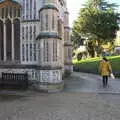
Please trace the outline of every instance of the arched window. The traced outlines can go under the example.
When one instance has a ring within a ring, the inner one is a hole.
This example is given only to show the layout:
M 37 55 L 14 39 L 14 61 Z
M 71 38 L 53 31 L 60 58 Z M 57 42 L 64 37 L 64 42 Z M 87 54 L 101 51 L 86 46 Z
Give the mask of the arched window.
M 36 26 L 34 26 L 34 40 L 36 37 Z
M 26 28 L 26 40 L 28 40 L 28 25 Z
M 34 61 L 36 61 L 36 44 L 34 44 Z
M 10 7 L 10 14 L 9 12 L 11 19 L 12 17 L 12 7 Z
M 19 7 L 18 12 L 18 17 L 20 17 L 21 9 Z
M 32 19 L 32 1 L 34 0 L 30 0 L 30 19 Z
M 34 19 L 36 19 L 36 0 L 34 0 Z
M 23 41 L 25 39 L 24 34 L 25 36 L 24 31 L 25 33 L 24 27 L 23 25 L 22 30 L 22 39 Z
M 28 61 L 28 55 L 29 57 L 28 52 L 28 44 L 26 44 L 26 61 Z
M 0 17 L 2 17 L 2 9 L 0 7 Z
M 46 14 L 45 16 L 46 24 L 45 22 L 46 28 L 47 31 L 48 29 L 48 14 Z
M 4 18 L 4 11 L 5 11 L 3 7 L 2 9 L 2 18 Z
M 43 20 L 44 22 L 43 17 L 43 15 L 41 13 L 41 31 L 45 30 L 44 29 L 44 25 Z
M 3 23 L 0 19 L 0 60 L 3 60 L 4 55 L 3 42 L 4 37 L 3 36 L 4 26 L 3 28 Z
M 32 40 L 32 26 L 30 26 L 30 40 Z
M 55 24 L 54 13 L 52 16 L 52 30 L 54 30 L 55 26 Z
M 25 0 L 21 1 L 23 2 L 22 9 L 22 15 L 24 21 L 25 18 Z
M 28 13 L 29 15 L 28 11 L 29 13 L 28 6 L 28 0 L 26 0 L 26 18 L 28 21 Z
M 17 11 L 16 7 L 14 7 L 14 17 L 16 17 L 16 13 Z
M 6 44 L 7 42 L 6 47 L 7 60 L 11 60 L 12 56 L 12 49 L 11 44 L 12 30 L 12 25 L 10 20 L 8 18 L 5 23 L 6 25 Z
M 62 24 L 60 20 L 58 20 L 58 34 L 61 38 L 62 34 Z
M 20 60 L 20 20 L 19 19 L 15 19 L 14 22 L 14 41 L 15 55 L 15 60 Z
M 58 53 L 57 48 L 57 41 L 55 40 L 53 40 L 53 61 L 57 61 L 57 51 Z
M 7 19 L 8 15 L 8 5 L 6 8 L 5 16 Z
M 43 53 L 44 57 L 44 61 L 47 62 L 49 61 L 49 51 L 48 46 L 49 48 L 48 44 L 49 45 L 47 40 L 44 40 L 44 55 Z
M 32 61 L 32 44 L 31 42 L 29 48 L 30 46 L 30 61 Z
M 41 55 L 40 46 L 40 42 L 38 45 L 38 60 L 41 61 Z
M 22 44 L 22 61 L 25 61 L 25 46 L 26 45 Z
M 69 36 L 69 31 L 67 31 L 67 40 L 69 40 L 70 34 Z

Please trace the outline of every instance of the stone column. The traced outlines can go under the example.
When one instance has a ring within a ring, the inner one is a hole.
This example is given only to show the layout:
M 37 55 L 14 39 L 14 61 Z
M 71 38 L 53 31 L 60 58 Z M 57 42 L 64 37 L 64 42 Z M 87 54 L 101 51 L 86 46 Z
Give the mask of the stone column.
M 15 54 L 14 41 L 14 31 L 15 33 L 14 28 L 14 23 L 12 21 L 12 61 L 16 60 L 15 59 Z
M 7 59 L 6 52 L 6 35 L 7 37 L 6 32 L 6 25 L 4 21 L 4 61 L 8 60 Z

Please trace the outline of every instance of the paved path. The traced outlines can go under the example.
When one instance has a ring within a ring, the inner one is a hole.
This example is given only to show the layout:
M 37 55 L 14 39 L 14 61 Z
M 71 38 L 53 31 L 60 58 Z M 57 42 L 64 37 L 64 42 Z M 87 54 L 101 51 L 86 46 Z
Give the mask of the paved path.
M 120 120 L 120 95 L 118 94 L 102 94 L 97 91 L 98 90 L 107 91 L 100 87 L 100 85 L 99 76 L 88 74 L 80 73 L 82 74 L 74 73 L 73 74 L 71 78 L 70 76 L 70 79 L 65 81 L 67 84 L 66 88 L 63 92 L 51 94 L 26 91 L 25 93 L 21 92 L 13 92 L 14 95 L 9 95 L 12 93 L 8 92 L 10 94 L 8 95 L 7 96 L 7 91 L 2 91 L 0 95 L 0 120 Z M 120 85 L 119 80 L 115 80 L 110 82 L 110 86 L 111 86 L 108 91 L 114 91 L 114 89 L 118 91 L 119 92 L 118 86 Z
M 104 93 L 110 93 L 119 94 L 120 92 L 120 79 L 109 79 L 109 86 L 107 88 L 103 88 L 102 85 L 102 81 L 101 76 L 97 75 L 90 74 L 84 73 L 73 73 L 71 77 L 69 79 L 65 80 L 66 88 L 65 90 L 67 91 L 74 92 L 89 92 Z
M 38 93 L 34 95 L 21 97 L 22 98 L 18 97 L 9 99 L 7 98 L 3 100 L 0 100 L 0 120 L 120 120 L 120 96 L 118 95 L 113 95 L 109 94 L 107 95 L 103 94 L 87 93 L 82 93 L 78 92 L 74 93 L 68 92 L 61 92 L 63 93 L 52 94 L 48 94 Z

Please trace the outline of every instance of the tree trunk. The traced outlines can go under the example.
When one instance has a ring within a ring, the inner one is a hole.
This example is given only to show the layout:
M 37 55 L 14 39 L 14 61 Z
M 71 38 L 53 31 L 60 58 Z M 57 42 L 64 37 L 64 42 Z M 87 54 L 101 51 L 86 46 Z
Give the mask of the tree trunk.
M 100 40 L 97 40 L 97 44 L 98 43 L 96 47 L 97 58 L 98 57 L 99 57 L 101 53 L 101 44 Z

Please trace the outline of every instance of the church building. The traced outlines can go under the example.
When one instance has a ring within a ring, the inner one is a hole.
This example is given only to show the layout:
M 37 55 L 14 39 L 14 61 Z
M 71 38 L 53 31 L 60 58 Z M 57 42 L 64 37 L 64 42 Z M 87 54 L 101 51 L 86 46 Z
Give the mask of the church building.
M 67 8 L 67 4 L 66 0 L 0 0 L 0 77 L 2 76 L 2 72 L 7 73 L 28 73 L 28 80 L 33 82 L 36 87 L 41 90 L 48 90 L 46 91 L 57 89 L 61 89 L 64 83 L 63 76 L 66 71 L 72 73 L 72 44 L 70 40 L 69 14 Z

